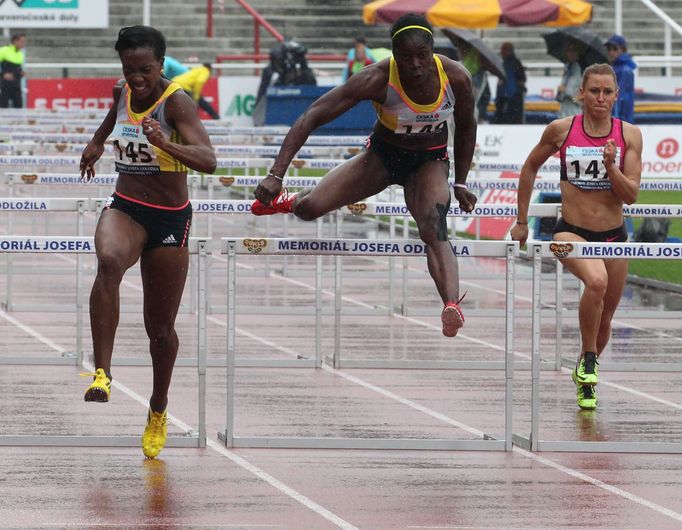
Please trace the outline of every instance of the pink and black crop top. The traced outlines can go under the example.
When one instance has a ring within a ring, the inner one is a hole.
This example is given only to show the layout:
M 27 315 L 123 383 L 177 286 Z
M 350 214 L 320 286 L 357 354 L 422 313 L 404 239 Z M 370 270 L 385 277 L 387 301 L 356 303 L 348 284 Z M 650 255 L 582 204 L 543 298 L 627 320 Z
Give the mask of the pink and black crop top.
M 561 172 L 559 178 L 583 190 L 611 190 L 611 184 L 603 163 L 603 152 L 607 141 L 612 138 L 616 144 L 616 152 L 615 163 L 622 172 L 626 150 L 621 119 L 611 118 L 611 131 L 605 136 L 593 137 L 584 132 L 583 121 L 583 115 L 576 115 L 573 119 L 567 136 L 559 151 Z

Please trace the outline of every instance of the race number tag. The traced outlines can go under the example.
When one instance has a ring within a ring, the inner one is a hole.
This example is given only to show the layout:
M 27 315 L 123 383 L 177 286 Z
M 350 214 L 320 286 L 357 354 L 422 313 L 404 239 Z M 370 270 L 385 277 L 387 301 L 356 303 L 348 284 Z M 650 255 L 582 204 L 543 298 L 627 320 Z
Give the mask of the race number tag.
M 611 189 L 611 183 L 608 177 L 603 161 L 603 157 L 604 147 L 583 147 L 569 146 L 566 150 L 566 168 L 567 178 L 570 183 L 581 189 L 596 190 L 607 190 Z M 620 147 L 616 148 L 615 164 L 618 168 L 620 165 L 621 151 Z
M 115 171 L 135 175 L 152 175 L 160 173 L 160 167 L 153 146 L 149 144 L 147 138 L 143 132 L 143 127 L 140 125 L 121 123 L 117 123 L 111 136 L 114 149 L 115 165 Z

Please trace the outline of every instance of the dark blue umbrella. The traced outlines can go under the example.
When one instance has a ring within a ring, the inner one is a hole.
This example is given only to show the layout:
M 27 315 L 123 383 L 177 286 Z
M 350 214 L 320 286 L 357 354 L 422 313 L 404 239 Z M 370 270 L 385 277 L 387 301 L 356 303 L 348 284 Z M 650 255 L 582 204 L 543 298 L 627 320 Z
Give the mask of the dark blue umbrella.
M 542 35 L 547 47 L 547 53 L 565 63 L 564 51 L 569 43 L 577 48 L 579 57 L 578 61 L 582 69 L 592 64 L 599 63 L 608 63 L 608 58 L 607 51 L 601 39 L 596 35 L 580 27 L 563 27 Z

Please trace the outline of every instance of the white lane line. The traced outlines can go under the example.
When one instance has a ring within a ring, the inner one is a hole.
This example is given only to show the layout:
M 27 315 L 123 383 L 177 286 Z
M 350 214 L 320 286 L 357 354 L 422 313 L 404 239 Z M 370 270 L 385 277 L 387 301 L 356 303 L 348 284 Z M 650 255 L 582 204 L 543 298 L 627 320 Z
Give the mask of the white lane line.
M 457 427 L 470 433 L 478 437 L 483 437 L 485 433 L 422 405 L 388 390 L 380 387 L 356 377 L 323 364 L 321 368 L 329 373 L 347 380 L 353 383 L 398 402 L 437 419 L 452 426 Z M 271 348 L 279 350 L 293 357 L 301 356 L 295 351 L 241 329 L 237 329 L 238 332 Z M 225 323 L 220 321 L 214 317 L 208 317 L 208 319 L 221 326 L 226 327 Z
M 552 468 L 586 482 L 645 507 L 682 523 L 682 514 L 666 508 L 660 505 L 647 500 L 637 495 L 632 494 L 624 490 L 608 484 L 600 480 L 536 454 L 514 446 L 514 451 L 545 465 Z
M 212 440 L 207 439 L 207 446 L 260 479 L 266 482 L 282 493 L 290 497 L 315 513 L 326 519 L 340 528 L 347 530 L 358 530 L 355 526 L 310 499 L 236 454 Z M 112 385 L 132 399 L 147 408 L 150 402 L 118 381 L 113 379 Z M 167 418 L 183 432 L 190 432 L 192 427 L 169 413 Z M 83 366 L 93 371 L 96 367 L 85 361 Z
M 249 462 L 211 440 L 207 440 L 207 446 L 257 477 L 266 482 L 282 493 L 290 497 L 315 513 L 326 519 L 340 528 L 347 530 L 358 530 L 353 525 L 277 479 Z M 41 342 L 61 353 L 65 352 L 66 350 L 27 325 L 8 315 L 0 309 L 0 316 Z M 118 390 L 145 407 L 149 408 L 149 402 L 141 396 L 115 379 L 111 383 Z M 168 414 L 168 419 L 183 432 L 189 432 L 191 427 L 173 415 Z M 84 368 L 94 372 L 95 368 L 90 362 L 83 362 Z
M 650 501 L 621 489 L 610 485 L 590 476 L 552 461 L 536 454 L 514 446 L 512 450 L 526 457 L 573 477 L 593 485 L 678 521 L 682 521 L 682 515 Z M 462 429 L 479 437 L 484 436 L 483 432 L 406 398 L 368 382 L 358 377 L 347 374 L 340 370 L 323 365 L 323 369 L 330 373 L 364 387 L 428 415 L 445 423 Z M 249 333 L 243 332 L 252 338 L 272 348 L 279 349 L 291 355 L 296 355 L 295 351 L 280 346 L 273 342 Z M 208 317 L 213 321 L 223 326 L 227 325 L 212 317 Z
M 15 326 L 25 333 L 52 349 L 56 350 L 60 355 L 64 355 L 68 350 L 55 343 L 55 342 L 44 336 L 29 326 L 24 324 L 1 309 L 0 310 L 0 317 L 4 319 L 11 324 Z

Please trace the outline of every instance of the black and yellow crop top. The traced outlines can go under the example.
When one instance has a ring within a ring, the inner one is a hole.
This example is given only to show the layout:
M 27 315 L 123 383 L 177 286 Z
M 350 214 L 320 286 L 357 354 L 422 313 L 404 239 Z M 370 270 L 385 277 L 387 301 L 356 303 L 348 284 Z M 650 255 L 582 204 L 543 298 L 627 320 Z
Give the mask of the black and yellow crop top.
M 440 81 L 440 89 L 438 98 L 433 103 L 426 105 L 419 104 L 412 101 L 405 92 L 400 81 L 397 65 L 393 57 L 390 58 L 390 68 L 389 81 L 386 99 L 383 104 L 374 103 L 378 120 L 382 125 L 396 134 L 403 135 L 428 136 L 435 135 L 447 130 L 447 124 L 454 111 L 455 98 L 449 80 L 439 57 L 435 55 L 433 57 L 436 64 Z
M 167 122 L 165 118 L 165 105 L 168 97 L 177 91 L 183 89 L 177 84 L 171 83 L 152 107 L 140 113 L 133 112 L 130 105 L 131 91 L 126 83 L 123 88 L 118 101 L 116 124 L 110 138 L 114 144 L 115 171 L 133 175 L 155 175 L 162 172 L 178 172 L 187 170 L 186 166 L 164 151 L 148 143 L 147 138 L 142 129 L 142 119 L 149 115 L 160 123 L 161 130 L 169 137 L 172 142 L 181 143 L 179 134 Z

